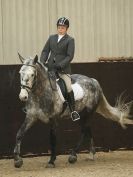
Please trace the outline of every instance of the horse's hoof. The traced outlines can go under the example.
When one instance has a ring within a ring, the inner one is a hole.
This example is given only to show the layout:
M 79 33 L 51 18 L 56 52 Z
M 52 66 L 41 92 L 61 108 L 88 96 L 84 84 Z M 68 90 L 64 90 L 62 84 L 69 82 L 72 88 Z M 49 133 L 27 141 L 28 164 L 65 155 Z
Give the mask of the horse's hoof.
M 94 161 L 95 159 L 95 158 L 93 153 L 89 153 L 89 159 L 88 157 L 89 160 Z
M 69 163 L 75 163 L 77 160 L 77 156 L 73 155 L 70 155 L 68 159 Z
M 55 164 L 53 163 L 48 163 L 46 166 L 46 168 L 55 168 Z
M 20 159 L 14 161 L 14 165 L 16 168 L 20 168 L 23 164 L 23 162 L 22 158 L 18 158 Z
M 93 153 L 92 154 L 90 151 L 89 156 L 86 160 L 87 161 L 95 161 L 95 157 Z

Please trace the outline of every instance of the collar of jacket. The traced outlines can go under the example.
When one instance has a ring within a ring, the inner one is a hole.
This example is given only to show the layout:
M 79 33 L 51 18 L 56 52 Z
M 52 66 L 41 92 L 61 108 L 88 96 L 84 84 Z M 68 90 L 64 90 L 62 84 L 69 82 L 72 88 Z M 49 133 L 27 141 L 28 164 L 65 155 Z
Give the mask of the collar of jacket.
M 58 34 L 56 35 L 57 39 L 57 43 L 59 43 L 63 40 L 67 38 L 68 36 L 67 32 L 60 40 L 59 42 L 58 41 Z

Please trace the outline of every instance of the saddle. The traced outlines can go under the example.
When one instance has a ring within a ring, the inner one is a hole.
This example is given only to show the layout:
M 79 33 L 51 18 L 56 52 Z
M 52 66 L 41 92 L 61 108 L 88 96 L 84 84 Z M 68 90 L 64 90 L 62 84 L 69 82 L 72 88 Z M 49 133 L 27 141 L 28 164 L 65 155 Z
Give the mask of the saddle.
M 57 75 L 57 77 L 54 71 L 49 71 L 48 74 L 51 87 L 53 90 L 58 91 L 59 94 L 63 102 L 67 101 L 68 97 L 67 88 L 65 83 L 64 80 Z M 77 100 L 81 100 L 83 98 L 84 94 L 84 92 L 80 85 L 78 83 L 77 84 L 73 78 L 72 81 L 72 89 L 74 93 L 75 102 Z
M 58 73 L 53 72 L 55 71 L 50 71 L 49 74 L 49 78 L 50 84 L 52 89 L 58 91 L 58 92 L 63 103 L 63 108 L 61 114 L 64 113 L 64 112 L 68 105 L 71 112 L 71 117 L 73 121 L 75 121 L 79 119 L 80 119 L 80 117 L 78 113 L 78 112 L 75 111 L 75 102 L 76 98 L 78 99 L 76 100 L 83 98 L 84 92 L 83 94 L 83 89 L 81 88 L 79 84 L 73 82 L 72 87 L 73 92 L 72 90 L 69 94 L 67 91 L 67 89 L 65 81 L 60 77 L 59 77 Z M 76 94 L 77 92 L 78 89 L 78 93 L 82 93 L 81 94 Z M 77 95 L 77 97 L 75 96 Z M 71 94 L 73 95 L 70 95 Z

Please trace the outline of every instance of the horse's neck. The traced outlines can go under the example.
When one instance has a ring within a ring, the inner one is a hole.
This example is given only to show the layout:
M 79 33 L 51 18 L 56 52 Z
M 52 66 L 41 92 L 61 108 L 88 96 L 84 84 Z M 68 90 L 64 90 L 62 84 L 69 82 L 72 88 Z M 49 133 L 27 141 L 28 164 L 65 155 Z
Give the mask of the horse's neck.
M 49 91 L 50 91 L 50 87 L 51 89 L 50 85 L 47 71 L 43 70 L 45 69 L 40 66 L 38 66 L 37 69 L 37 73 L 36 88 L 36 92 L 40 95 L 42 95 L 44 92 Z M 52 95 L 52 92 L 51 93 Z

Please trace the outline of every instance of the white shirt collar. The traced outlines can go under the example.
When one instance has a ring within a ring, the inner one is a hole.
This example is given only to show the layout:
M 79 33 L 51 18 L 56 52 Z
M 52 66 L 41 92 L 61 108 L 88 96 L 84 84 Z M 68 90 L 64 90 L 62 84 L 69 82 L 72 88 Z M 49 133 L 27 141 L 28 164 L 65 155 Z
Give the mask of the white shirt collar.
M 59 35 L 58 33 L 58 43 L 64 35 Z

